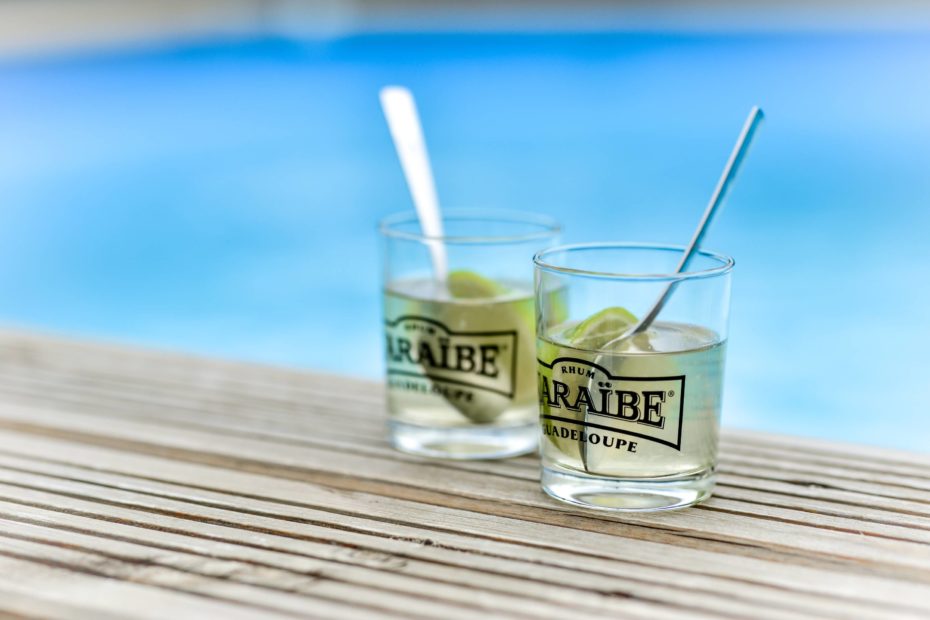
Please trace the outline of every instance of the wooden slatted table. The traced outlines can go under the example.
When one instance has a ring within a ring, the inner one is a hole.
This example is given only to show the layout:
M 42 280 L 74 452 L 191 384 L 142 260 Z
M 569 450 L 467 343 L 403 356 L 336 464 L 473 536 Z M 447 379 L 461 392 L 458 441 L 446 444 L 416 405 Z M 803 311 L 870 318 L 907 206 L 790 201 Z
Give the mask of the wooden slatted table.
M 0 611 L 15 616 L 100 618 L 381 617 L 426 618 L 730 618 L 930 618 L 930 456 L 745 432 L 724 433 L 720 484 L 713 500 L 685 511 L 632 516 L 585 512 L 555 502 L 539 492 L 535 458 L 469 463 L 431 461 L 394 452 L 384 439 L 382 385 L 352 379 L 7 333 L 0 335 Z

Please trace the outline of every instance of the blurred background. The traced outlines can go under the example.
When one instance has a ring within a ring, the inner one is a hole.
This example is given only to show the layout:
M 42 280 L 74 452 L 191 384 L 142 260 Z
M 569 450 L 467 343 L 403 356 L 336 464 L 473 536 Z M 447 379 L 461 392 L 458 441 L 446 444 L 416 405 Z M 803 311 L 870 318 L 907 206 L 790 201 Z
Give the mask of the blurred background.
M 286 1 L 264 0 L 0 0 L 0 320 L 3 326 L 379 378 L 382 372 L 379 247 L 375 227 L 378 218 L 411 205 L 377 101 L 378 88 L 389 83 L 407 84 L 417 96 L 443 204 L 536 210 L 564 221 L 565 241 L 628 240 L 686 243 L 752 103 L 763 105 L 768 118 L 729 202 L 704 244 L 736 258 L 723 424 L 921 450 L 930 449 L 930 286 L 930 4 L 914 2 L 740 2 L 725 0 L 648 2 Z

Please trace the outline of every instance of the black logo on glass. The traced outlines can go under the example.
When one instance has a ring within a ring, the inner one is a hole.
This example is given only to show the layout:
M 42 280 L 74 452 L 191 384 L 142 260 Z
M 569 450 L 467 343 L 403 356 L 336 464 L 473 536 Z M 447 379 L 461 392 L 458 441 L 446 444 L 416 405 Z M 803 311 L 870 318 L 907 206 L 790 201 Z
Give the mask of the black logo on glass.
M 628 435 L 662 444 L 680 451 L 686 376 L 642 377 L 630 377 L 611 374 L 606 368 L 586 360 L 572 357 L 557 357 L 549 363 L 539 360 L 539 394 L 542 418 L 555 421 Z
M 490 392 L 509 398 L 514 397 L 514 379 L 517 361 L 516 356 L 517 331 L 459 332 L 450 329 L 435 319 L 411 315 L 404 315 L 392 321 L 386 321 L 386 342 L 387 374 L 431 379 L 429 380 Z

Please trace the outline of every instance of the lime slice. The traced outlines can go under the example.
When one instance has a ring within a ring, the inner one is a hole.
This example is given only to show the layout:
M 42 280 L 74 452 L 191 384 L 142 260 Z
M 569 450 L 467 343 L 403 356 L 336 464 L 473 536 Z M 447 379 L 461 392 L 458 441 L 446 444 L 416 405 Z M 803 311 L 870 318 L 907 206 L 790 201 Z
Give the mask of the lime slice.
M 452 297 L 458 299 L 470 299 L 493 298 L 502 295 L 506 290 L 503 286 L 490 279 L 471 271 L 463 270 L 449 272 L 447 279 L 447 287 Z
M 632 326 L 636 324 L 637 320 L 635 316 L 623 307 L 616 306 L 606 308 L 592 315 L 565 332 L 567 342 L 576 348 L 588 350 L 599 350 L 611 341 L 621 335 Z
M 458 270 L 447 274 L 446 286 L 454 302 L 438 304 L 438 319 L 452 330 L 462 332 L 492 332 L 514 330 L 517 334 L 514 354 L 517 358 L 513 397 L 475 389 L 468 400 L 448 401 L 470 422 L 485 424 L 494 422 L 509 406 L 516 404 L 533 404 L 535 396 L 535 370 L 534 355 L 535 317 L 532 298 L 507 298 L 508 290 L 504 285 L 472 271 Z M 478 303 L 455 303 L 464 300 Z

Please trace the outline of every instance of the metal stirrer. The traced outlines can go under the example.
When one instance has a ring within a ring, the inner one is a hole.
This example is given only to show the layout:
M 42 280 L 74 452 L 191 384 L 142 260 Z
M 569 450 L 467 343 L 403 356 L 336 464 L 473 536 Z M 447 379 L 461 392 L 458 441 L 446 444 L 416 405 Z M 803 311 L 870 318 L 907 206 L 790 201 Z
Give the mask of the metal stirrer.
M 684 271 L 697 250 L 710 223 L 724 199 L 750 146 L 757 127 L 764 118 L 763 111 L 755 105 L 750 111 L 742 130 L 698 226 L 674 273 L 680 273 Z M 644 331 L 653 323 L 679 282 L 675 280 L 668 284 L 651 309 L 640 321 L 621 335 L 608 342 L 602 349 L 608 350 L 615 344 Z M 581 443 L 580 454 L 585 471 L 590 472 L 588 461 L 587 443 Z M 585 422 L 588 418 L 588 412 L 585 411 Z
M 685 271 L 694 255 L 697 251 L 710 223 L 724 200 L 728 191 L 751 144 L 755 132 L 764 117 L 763 111 L 755 105 L 748 115 L 739 137 L 694 234 L 676 269 L 675 274 Z M 668 284 L 651 309 L 638 323 L 629 329 L 625 333 L 609 342 L 604 348 L 608 348 L 614 344 L 646 330 L 656 318 L 678 284 L 677 280 Z

